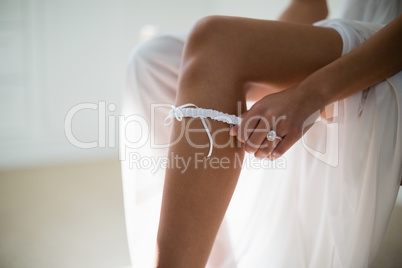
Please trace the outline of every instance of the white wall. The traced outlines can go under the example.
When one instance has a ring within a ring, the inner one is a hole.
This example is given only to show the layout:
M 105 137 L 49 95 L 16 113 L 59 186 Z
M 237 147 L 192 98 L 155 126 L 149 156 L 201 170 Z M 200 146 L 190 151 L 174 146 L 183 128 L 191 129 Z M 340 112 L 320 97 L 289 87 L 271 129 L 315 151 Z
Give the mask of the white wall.
M 0 167 L 5 168 L 70 160 L 117 156 L 116 149 L 77 149 L 68 142 L 64 133 L 64 119 L 70 108 L 82 102 L 98 103 L 104 100 L 107 104 L 114 103 L 119 109 L 120 91 L 124 84 L 125 65 L 128 54 L 137 41 L 140 27 L 146 24 L 160 24 L 163 31 L 178 31 L 186 30 L 196 18 L 207 14 L 208 1 L 148 1 L 74 0 L 70 1 L 50 0 L 0 0 L 0 7 Z M 96 141 L 98 137 L 98 113 L 93 110 L 86 110 L 76 114 L 73 120 L 73 132 L 80 141 Z M 118 109 L 114 112 L 108 112 L 108 115 L 118 115 Z M 182 8 L 180 13 L 174 6 Z

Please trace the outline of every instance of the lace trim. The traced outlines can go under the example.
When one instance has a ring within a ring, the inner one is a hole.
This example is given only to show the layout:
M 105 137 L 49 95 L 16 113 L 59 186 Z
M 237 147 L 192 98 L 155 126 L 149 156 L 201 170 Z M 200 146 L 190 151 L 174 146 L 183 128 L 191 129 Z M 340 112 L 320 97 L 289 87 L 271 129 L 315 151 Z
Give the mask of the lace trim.
M 212 154 L 213 146 L 213 141 L 209 130 L 204 119 L 204 118 L 208 118 L 226 123 L 236 125 L 240 125 L 242 119 L 239 117 L 211 109 L 205 109 L 201 108 L 191 103 L 189 103 L 176 107 L 172 104 L 172 108 L 169 113 L 169 114 L 165 119 L 164 124 L 169 126 L 175 117 L 178 121 L 182 121 L 183 117 L 189 117 L 200 118 L 209 138 L 210 144 L 210 149 L 208 154 L 208 158 Z M 194 108 L 188 108 L 190 107 L 196 107 Z

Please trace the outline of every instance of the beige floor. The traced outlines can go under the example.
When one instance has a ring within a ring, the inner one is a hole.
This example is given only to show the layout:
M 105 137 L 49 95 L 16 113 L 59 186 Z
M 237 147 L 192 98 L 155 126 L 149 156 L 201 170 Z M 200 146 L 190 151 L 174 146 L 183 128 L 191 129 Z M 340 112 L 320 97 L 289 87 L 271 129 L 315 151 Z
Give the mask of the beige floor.
M 76 164 L 34 168 L 29 169 L 0 172 L 0 267 L 11 268 L 120 268 L 129 266 L 129 261 L 124 220 L 121 179 L 119 161 L 111 162 Z
M 124 216 L 119 161 L 108 161 L 107 162 L 85 163 L 43 167 L 5 171 L 0 172 L 0 268 L 117 268 L 130 267 L 124 222 Z M 371 268 L 393 268 L 402 267 L 402 231 L 400 227 L 402 223 L 402 195 L 399 194 L 399 205 L 395 207 L 386 238 L 379 253 Z

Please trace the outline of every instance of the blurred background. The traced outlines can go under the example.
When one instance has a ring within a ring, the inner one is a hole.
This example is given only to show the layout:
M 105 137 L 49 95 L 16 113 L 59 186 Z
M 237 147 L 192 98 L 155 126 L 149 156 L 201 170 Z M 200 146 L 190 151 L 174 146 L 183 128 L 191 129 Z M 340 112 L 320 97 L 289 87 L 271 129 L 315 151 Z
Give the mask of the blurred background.
M 266 19 L 276 19 L 289 1 L 260 0 L 56 0 L 0 0 L 0 268 L 13 268 L 84 267 L 131 268 L 126 239 L 120 165 L 118 157 L 117 122 L 119 116 L 121 91 L 124 86 L 127 59 L 133 47 L 140 42 L 158 34 L 185 32 L 201 17 L 214 14 L 245 16 Z M 399 228 L 402 222 L 402 198 L 400 193 L 387 234 L 379 255 L 371 267 L 402 267 L 402 233 Z M 339 6 L 341 0 L 330 0 L 329 5 L 332 12 Z M 78 148 L 76 144 L 85 144 L 86 149 Z

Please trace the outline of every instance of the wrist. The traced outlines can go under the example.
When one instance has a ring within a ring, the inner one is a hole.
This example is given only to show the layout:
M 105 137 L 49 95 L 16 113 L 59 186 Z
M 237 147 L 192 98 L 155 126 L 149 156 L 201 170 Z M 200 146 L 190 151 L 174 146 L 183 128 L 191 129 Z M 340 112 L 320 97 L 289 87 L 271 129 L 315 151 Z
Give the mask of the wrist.
M 314 82 L 310 82 L 309 79 L 304 81 L 296 87 L 296 90 L 301 97 L 308 102 L 309 109 L 310 107 L 313 113 L 318 110 L 322 110 L 328 105 L 335 101 L 332 97 L 331 91 L 329 85 L 326 83 L 321 83 L 315 79 Z

